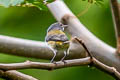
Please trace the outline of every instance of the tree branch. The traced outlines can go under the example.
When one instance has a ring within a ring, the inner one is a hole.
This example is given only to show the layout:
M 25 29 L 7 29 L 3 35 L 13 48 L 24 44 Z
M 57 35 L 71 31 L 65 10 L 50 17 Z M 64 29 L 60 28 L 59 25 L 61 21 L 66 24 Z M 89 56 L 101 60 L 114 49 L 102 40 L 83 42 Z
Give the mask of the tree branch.
M 51 70 L 64 68 L 69 67 L 81 66 L 88 65 L 93 65 L 99 69 L 109 74 L 117 79 L 120 79 L 120 74 L 114 67 L 110 67 L 100 62 L 94 58 L 91 59 L 90 57 L 88 57 L 84 58 L 71 60 L 65 60 L 64 62 L 60 61 L 55 63 L 47 63 L 35 62 L 27 61 L 23 63 L 17 63 L 5 64 L 1 64 L 0 62 L 0 69 L 4 70 L 9 70 L 24 69 L 38 69 Z M 23 80 L 22 78 L 23 78 L 24 78 L 24 80 L 28 80 L 29 80 L 30 77 L 26 77 L 26 75 L 18 74 L 23 77 L 19 80 Z M 13 74 L 14 75 L 15 76 L 13 72 L 12 71 L 12 75 L 11 74 L 6 74 L 9 75 L 6 77 L 9 77 L 10 76 L 11 78 Z M 7 71 L 7 73 L 10 72 L 8 71 Z M 5 76 L 4 74 L 3 76 Z M 32 80 L 34 80 L 33 78 Z M 16 72 L 15 73 L 16 75 Z
M 106 73 L 107 73 L 112 76 L 117 80 L 120 80 L 120 74 L 116 69 L 116 68 L 108 66 L 98 61 L 97 59 L 93 58 L 93 60 L 92 60 L 94 64 L 93 65 L 97 68 Z
M 35 62 L 27 61 L 23 63 L 18 63 L 4 64 L 0 64 L 0 69 L 5 70 L 10 70 L 25 69 L 33 68 L 38 69 L 43 69 L 47 70 L 56 69 L 68 67 L 77 66 L 86 65 L 90 63 L 91 61 L 89 57 L 81 59 L 66 60 L 65 59 L 65 63 L 61 61 L 54 63 L 56 64 L 52 63 L 45 63 Z
M 10 37 L 6 36 L 0 35 L 0 52 L 3 53 L 15 55 L 27 57 L 30 57 L 42 59 L 51 59 L 53 56 L 53 52 L 52 54 L 51 48 L 50 50 L 48 46 L 47 46 L 45 42 L 35 41 L 22 39 Z M 67 58 L 67 59 L 71 59 L 78 58 L 86 57 L 84 49 L 80 46 L 76 46 L 75 48 L 75 44 L 71 44 L 73 43 L 70 44 L 74 46 L 71 46 L 70 53 L 70 54 Z M 60 54 L 58 55 L 57 55 L 56 59 L 60 60 L 59 59 L 64 55 Z
M 115 30 L 116 34 L 117 44 L 117 53 L 119 53 L 120 55 L 120 2 L 117 0 L 110 0 L 111 9 L 114 23 Z
M 7 80 L 39 80 L 37 79 L 36 79 L 31 76 L 21 73 L 17 71 L 13 70 L 6 71 L 0 70 L 0 77 L 1 77 Z
M 112 75 L 113 74 L 118 78 L 120 79 L 120 57 L 117 57 L 119 56 L 115 54 L 115 49 L 106 44 L 97 38 L 84 27 L 74 15 L 61 0 L 57 0 L 56 1 L 48 4 L 47 5 L 50 10 L 58 21 L 61 21 L 69 26 L 66 30 L 67 32 L 71 34 L 72 37 L 76 36 L 84 41 L 88 48 L 91 53 L 95 58 L 94 57 L 91 62 L 91 60 L 89 57 L 81 59 L 69 60 L 64 61 L 67 63 L 61 62 L 56 62 L 56 64 L 50 63 L 46 63 L 32 62 L 28 61 L 24 63 L 20 63 L 4 64 L 0 64 L 0 69 L 2 69 L 0 72 L 1 76 L 3 77 L 7 77 L 13 80 L 17 80 L 15 79 L 22 80 L 38 80 L 34 78 L 27 75 L 23 75 L 23 74 L 12 70 L 15 69 L 25 69 L 32 68 L 45 69 L 49 70 L 52 69 L 56 69 L 68 67 L 84 65 L 87 65 L 91 63 L 94 63 L 95 66 Z M 21 56 L 38 58 L 43 59 L 51 59 L 53 55 L 52 52 L 44 42 L 33 41 L 9 37 L 0 35 L 0 52 L 6 53 L 9 54 L 17 55 Z M 67 59 L 71 59 L 83 57 L 86 57 L 85 50 L 78 44 L 73 42 L 71 42 L 70 54 L 67 58 Z M 58 59 L 63 56 L 61 55 L 62 54 L 58 55 L 57 59 Z M 1 71 L 3 70 L 11 70 L 13 71 Z M 79 45 L 79 48 L 78 46 Z M 99 62 L 100 61 L 102 62 Z M 110 66 L 112 67 L 109 67 Z
M 120 73 L 120 56 L 119 58 L 117 54 L 115 54 L 116 52 L 116 50 L 108 45 L 106 44 L 102 41 L 95 37 L 92 33 L 87 30 L 83 24 L 81 24 L 79 20 L 75 16 L 68 8 L 64 3 L 64 2 L 60 0 L 55 0 L 57 1 L 47 4 L 47 5 L 49 9 L 54 16 L 58 21 L 62 21 L 63 23 L 68 25 L 69 26 L 66 30 L 72 37 L 76 36 L 84 41 L 86 46 L 87 46 L 92 55 L 98 60 L 103 63 L 110 66 L 115 67 Z
M 47 4 L 50 10 L 56 18 L 58 21 L 62 21 L 64 23 L 69 25 L 70 26 L 66 29 L 73 37 L 76 36 L 84 41 L 89 50 L 94 57 L 103 63 L 110 66 L 115 67 L 119 72 L 120 70 L 120 59 L 115 53 L 115 49 L 109 46 L 97 38 L 84 27 L 79 21 L 72 13 L 62 1 L 58 0 L 56 0 L 56 1 L 49 4 Z M 38 58 L 43 59 L 51 59 L 53 55 L 51 50 L 49 49 L 45 43 L 36 41 L 27 40 L 15 38 L 4 36 L 0 35 L 0 52 L 16 55 L 30 57 Z M 67 58 L 67 59 L 80 58 L 85 52 L 85 50 L 81 47 L 77 47 L 81 45 L 76 45 L 76 43 L 70 43 L 72 44 L 70 54 Z M 62 56 L 61 54 L 57 56 L 57 59 L 61 57 Z M 85 58 L 85 55 L 84 56 Z

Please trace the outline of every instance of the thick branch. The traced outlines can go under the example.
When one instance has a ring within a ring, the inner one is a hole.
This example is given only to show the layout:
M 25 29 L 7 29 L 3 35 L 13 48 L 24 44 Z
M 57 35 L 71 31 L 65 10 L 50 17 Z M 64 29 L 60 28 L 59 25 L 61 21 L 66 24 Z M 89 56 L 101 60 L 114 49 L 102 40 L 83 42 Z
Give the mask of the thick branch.
M 56 1 L 46 5 L 48 6 L 48 7 L 54 16 L 58 21 L 62 21 L 63 23 L 68 25 L 69 27 L 66 29 L 73 37 L 76 36 L 84 41 L 89 50 L 94 57 L 103 63 L 107 65 L 115 67 L 119 72 L 120 70 L 120 59 L 115 53 L 115 49 L 106 44 L 102 41 L 97 38 L 90 32 L 85 28 L 85 26 L 80 23 L 80 22 L 68 8 L 64 3 L 64 2 L 60 0 L 56 0 Z
M 19 72 L 14 70 L 4 71 L 0 70 L 0 77 L 5 78 L 7 80 L 39 80 L 34 78 L 33 77 Z
M 37 58 L 42 59 L 51 59 L 53 57 L 53 53 L 52 52 L 48 47 L 45 42 L 35 41 L 22 39 L 10 37 L 6 36 L 0 35 L 0 52 L 14 55 L 29 57 Z M 71 43 L 73 45 L 73 48 L 71 45 L 70 54 L 67 58 L 67 59 L 71 59 L 76 58 L 85 57 L 85 52 L 83 48 L 79 46 L 74 47 L 75 46 Z M 64 55 L 60 54 L 55 58 L 58 59 L 60 58 Z

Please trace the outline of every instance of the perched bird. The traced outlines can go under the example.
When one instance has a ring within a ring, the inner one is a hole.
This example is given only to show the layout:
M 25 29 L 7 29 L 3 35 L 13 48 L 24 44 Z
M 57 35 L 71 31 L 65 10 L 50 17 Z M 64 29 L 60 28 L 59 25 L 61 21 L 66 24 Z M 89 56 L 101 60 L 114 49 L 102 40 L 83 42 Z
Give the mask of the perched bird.
M 46 41 L 48 45 L 52 51 L 53 51 L 54 55 L 51 61 L 50 60 L 51 63 L 55 61 L 54 60 L 56 56 L 56 54 L 60 51 L 62 51 L 64 54 L 64 56 L 61 60 L 62 62 L 69 53 L 69 40 L 65 33 L 64 32 L 64 28 L 68 25 L 63 25 L 62 23 L 58 22 L 57 22 L 51 25 L 50 26 L 47 31 L 47 34 L 45 38 L 45 43 Z

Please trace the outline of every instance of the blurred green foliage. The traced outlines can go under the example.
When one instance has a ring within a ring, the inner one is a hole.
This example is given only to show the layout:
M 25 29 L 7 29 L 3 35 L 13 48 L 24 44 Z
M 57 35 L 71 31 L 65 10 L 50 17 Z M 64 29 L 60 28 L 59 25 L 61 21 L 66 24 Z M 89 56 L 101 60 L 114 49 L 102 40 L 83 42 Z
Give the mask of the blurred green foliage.
M 20 4 L 25 0 L 0 0 L 0 4 L 6 7 L 13 6 L 18 5 L 16 4 Z
M 46 31 L 49 25 L 56 21 L 52 15 L 49 11 L 41 11 L 37 8 L 18 7 L 14 7 L 6 8 L 0 7 L 0 34 L 2 35 L 6 35 L 15 37 L 28 39 L 33 40 L 44 41 L 44 38 L 46 34 Z M 116 42 L 115 41 L 114 31 L 111 13 L 109 4 L 108 0 L 104 0 L 103 5 L 102 7 L 98 7 L 97 5 L 93 4 L 92 5 L 89 9 L 88 12 L 83 15 L 79 17 L 80 21 L 94 34 L 99 38 L 108 44 L 114 47 L 115 47 Z M 83 80 L 114 80 L 114 78 L 113 78 L 107 74 L 106 74 L 95 68 L 90 68 L 86 66 L 79 66 L 81 67 L 76 67 L 61 69 L 53 71 L 48 71 L 35 69 L 19 70 L 22 72 L 33 76 L 41 80 Z M 68 6 L 73 12 L 76 15 L 83 11 L 88 3 L 87 1 L 73 0 L 65 0 L 65 2 Z M 43 60 L 29 58 L 19 57 L 10 55 L 6 55 L 1 53 L 0 56 L 0 61 L 1 63 L 5 63 L 22 62 L 26 60 L 39 61 L 45 61 Z
M 28 7 L 33 6 L 37 7 L 41 10 L 48 10 L 45 4 L 44 6 L 44 4 L 53 2 L 55 0 L 0 0 L 0 5 L 1 5 L 5 7 L 16 6 L 30 6 Z M 87 2 L 92 4 L 101 5 L 103 1 L 104 0 L 81 0 L 83 1 L 87 1 Z

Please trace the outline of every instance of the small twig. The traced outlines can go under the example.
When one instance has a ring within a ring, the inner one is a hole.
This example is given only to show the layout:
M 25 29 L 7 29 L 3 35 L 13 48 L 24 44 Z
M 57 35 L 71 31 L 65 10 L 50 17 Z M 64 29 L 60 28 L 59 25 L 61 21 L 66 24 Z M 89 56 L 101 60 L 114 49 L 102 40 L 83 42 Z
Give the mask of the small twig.
M 33 78 L 33 77 L 19 72 L 15 70 L 11 70 L 7 71 L 0 70 L 0 77 L 1 77 L 7 80 L 39 80 L 35 78 Z
M 109 75 L 113 76 L 116 80 L 120 80 L 120 73 L 113 67 L 108 66 L 102 63 L 93 57 L 92 62 L 93 60 L 93 65 L 102 71 L 109 74 Z
M 84 10 L 76 15 L 78 16 L 76 17 L 79 17 L 85 14 L 91 6 L 91 3 L 88 3 L 85 9 L 86 10 Z
M 92 56 L 88 49 L 83 41 L 83 40 L 80 39 L 76 37 L 73 38 L 78 41 L 80 44 L 81 45 L 82 45 L 88 54 L 91 59 L 92 59 Z
M 109 74 L 117 79 L 120 79 L 120 74 L 114 67 L 110 67 L 100 62 L 94 58 L 92 58 L 92 61 L 90 57 L 86 57 L 88 58 L 77 59 L 71 60 L 65 60 L 66 63 L 65 63 L 61 61 L 54 63 L 56 64 L 52 63 L 45 63 L 35 62 L 27 61 L 23 63 L 18 63 L 4 64 L 0 64 L 0 69 L 5 70 L 10 70 L 25 69 L 34 69 L 32 68 L 36 69 L 51 70 L 55 69 L 59 69 L 68 67 L 81 66 L 88 65 L 92 63 L 94 66 L 103 71 Z
M 68 67 L 77 66 L 86 65 L 90 63 L 91 62 L 89 57 L 81 59 L 66 60 L 64 61 L 67 63 L 63 64 L 65 63 L 61 61 L 57 62 L 55 63 L 57 64 L 51 63 L 45 63 L 35 62 L 27 61 L 23 63 L 18 63 L 4 64 L 0 64 L 0 69 L 5 70 L 10 70 L 25 69 L 33 68 L 38 69 L 46 69 L 44 70 L 56 69 Z

